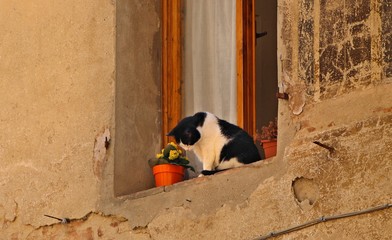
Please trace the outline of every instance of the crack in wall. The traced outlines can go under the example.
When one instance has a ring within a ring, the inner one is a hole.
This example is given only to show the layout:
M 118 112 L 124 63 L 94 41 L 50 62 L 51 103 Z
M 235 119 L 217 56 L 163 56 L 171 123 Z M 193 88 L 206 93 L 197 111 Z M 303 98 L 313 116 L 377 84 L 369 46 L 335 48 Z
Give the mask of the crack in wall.
M 121 222 L 125 222 L 129 220 L 124 217 L 111 214 L 103 214 L 102 212 L 98 212 L 90 211 L 85 215 L 79 218 L 69 218 L 69 222 L 67 223 L 58 222 L 51 224 L 40 226 L 39 228 L 48 226 L 52 226 L 62 224 L 70 224 L 74 222 L 84 222 L 89 220 L 90 219 L 92 215 L 97 215 L 101 216 L 105 218 L 111 218 Z
M 113 234 L 120 234 L 129 232 L 128 225 L 123 226 L 123 223 L 129 222 L 125 217 L 111 214 L 105 214 L 100 212 L 91 211 L 79 218 L 70 218 L 68 223 L 61 223 L 60 221 L 50 224 L 39 226 L 37 229 L 30 225 L 33 229 L 26 234 L 26 239 L 35 239 L 38 237 L 42 238 L 43 237 L 57 238 L 58 237 L 62 239 L 60 236 L 69 238 L 84 239 L 95 239 L 94 236 L 100 237 L 109 236 Z M 59 229 L 64 229 L 65 227 L 66 231 L 62 231 Z M 111 232 L 111 234 L 107 233 Z

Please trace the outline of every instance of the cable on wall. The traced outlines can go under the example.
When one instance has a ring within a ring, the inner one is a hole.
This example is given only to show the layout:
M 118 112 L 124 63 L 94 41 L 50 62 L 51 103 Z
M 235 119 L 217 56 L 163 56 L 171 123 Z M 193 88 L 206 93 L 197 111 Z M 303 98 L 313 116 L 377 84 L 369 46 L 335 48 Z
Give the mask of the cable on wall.
M 370 208 L 363 210 L 346 213 L 337 215 L 329 216 L 326 217 L 324 216 L 296 226 L 281 230 L 277 231 L 270 232 L 269 234 L 253 239 L 256 240 L 263 240 L 281 235 L 296 231 L 324 222 L 328 221 L 333 220 L 355 216 L 382 210 L 389 208 L 392 206 L 392 204 L 386 204 L 371 208 Z

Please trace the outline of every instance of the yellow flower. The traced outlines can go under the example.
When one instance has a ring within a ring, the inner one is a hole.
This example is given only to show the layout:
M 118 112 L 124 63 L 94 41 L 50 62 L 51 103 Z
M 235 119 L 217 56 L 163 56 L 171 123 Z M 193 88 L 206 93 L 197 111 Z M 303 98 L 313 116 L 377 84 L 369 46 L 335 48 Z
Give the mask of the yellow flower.
M 170 150 L 169 156 L 169 160 L 174 160 L 178 158 L 179 154 L 180 153 L 176 150 Z
M 176 148 L 177 148 L 177 146 L 174 142 L 170 142 L 169 144 Z
M 158 159 L 164 156 L 163 155 L 162 153 L 158 153 L 157 155 L 156 153 L 156 158 L 158 158 Z
M 178 149 L 180 156 L 182 153 L 181 149 Z

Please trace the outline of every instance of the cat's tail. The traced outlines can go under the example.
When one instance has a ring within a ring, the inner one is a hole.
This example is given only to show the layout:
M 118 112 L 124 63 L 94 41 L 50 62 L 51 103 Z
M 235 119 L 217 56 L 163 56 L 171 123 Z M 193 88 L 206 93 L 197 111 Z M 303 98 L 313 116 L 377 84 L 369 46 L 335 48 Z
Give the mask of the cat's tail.
M 203 170 L 202 169 L 201 174 L 205 176 L 212 175 L 218 172 L 225 171 L 223 170 L 227 170 L 228 169 L 223 169 L 221 170 Z

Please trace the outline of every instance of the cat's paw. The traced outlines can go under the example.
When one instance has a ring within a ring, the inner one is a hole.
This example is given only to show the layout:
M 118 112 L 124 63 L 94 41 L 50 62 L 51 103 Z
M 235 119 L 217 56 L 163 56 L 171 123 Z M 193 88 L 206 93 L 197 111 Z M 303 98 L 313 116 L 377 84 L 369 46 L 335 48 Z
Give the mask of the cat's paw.
M 203 174 L 199 174 L 198 177 L 203 177 L 204 175 Z

